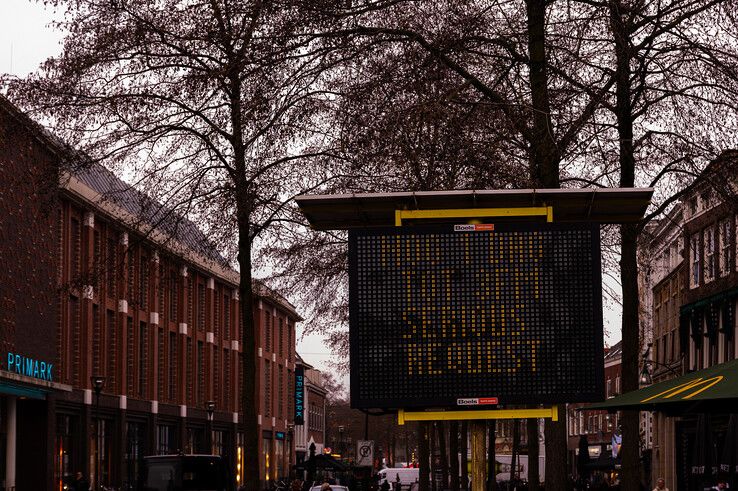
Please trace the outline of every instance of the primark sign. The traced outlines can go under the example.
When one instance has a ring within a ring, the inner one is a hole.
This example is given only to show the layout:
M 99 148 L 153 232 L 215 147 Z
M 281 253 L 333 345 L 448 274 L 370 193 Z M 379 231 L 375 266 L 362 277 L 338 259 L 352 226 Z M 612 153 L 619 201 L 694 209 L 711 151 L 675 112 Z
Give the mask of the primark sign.
M 49 382 L 53 382 L 53 364 L 42 361 L 19 354 L 7 352 L 7 364 L 6 369 L 7 371 Z

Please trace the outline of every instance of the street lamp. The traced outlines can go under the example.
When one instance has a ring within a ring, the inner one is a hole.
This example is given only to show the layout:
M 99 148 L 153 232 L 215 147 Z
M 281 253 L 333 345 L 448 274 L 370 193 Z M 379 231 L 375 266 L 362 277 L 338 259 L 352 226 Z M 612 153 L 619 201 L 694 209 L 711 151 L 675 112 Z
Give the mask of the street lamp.
M 216 405 L 214 401 L 210 400 L 205 403 L 207 414 L 207 421 L 208 445 L 212 455 L 216 454 L 213 448 L 214 443 L 213 440 L 213 427 L 212 429 L 213 416 Z
M 105 378 L 98 375 L 91 376 L 91 384 L 94 390 L 96 398 L 95 423 L 95 436 L 96 446 L 95 444 L 96 458 L 95 489 L 99 489 L 102 487 L 101 478 L 101 474 L 100 447 L 101 443 L 100 438 L 100 395 L 105 383 Z
M 650 365 L 664 368 L 672 374 L 676 376 L 681 376 L 682 374 L 677 371 L 672 366 L 649 359 L 650 353 L 653 343 L 648 343 L 646 351 L 642 354 L 642 367 L 639 380 L 640 384 L 645 386 L 650 385 L 653 383 L 651 372 L 648 367 Z

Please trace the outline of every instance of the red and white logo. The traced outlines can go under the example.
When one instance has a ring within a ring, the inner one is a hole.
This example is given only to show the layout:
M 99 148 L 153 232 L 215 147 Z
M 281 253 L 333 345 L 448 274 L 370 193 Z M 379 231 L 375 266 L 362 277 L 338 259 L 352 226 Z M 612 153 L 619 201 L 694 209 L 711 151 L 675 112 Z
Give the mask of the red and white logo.
M 454 231 L 457 232 L 482 231 L 494 231 L 494 224 L 458 224 L 454 226 Z
M 465 406 L 488 405 L 498 405 L 498 398 L 494 397 L 485 397 L 481 398 L 457 398 L 457 406 Z

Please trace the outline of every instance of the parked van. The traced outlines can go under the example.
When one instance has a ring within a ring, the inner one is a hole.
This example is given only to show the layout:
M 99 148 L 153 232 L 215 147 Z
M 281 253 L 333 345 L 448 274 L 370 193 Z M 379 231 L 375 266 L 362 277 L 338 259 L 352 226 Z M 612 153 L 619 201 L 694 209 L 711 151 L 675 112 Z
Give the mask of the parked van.
M 143 491 L 235 491 L 235 483 L 231 476 L 225 461 L 220 456 L 206 455 L 161 455 L 144 457 L 139 489 Z
M 379 471 L 378 470 L 379 482 L 380 487 L 386 480 L 390 485 L 395 486 L 398 481 L 398 475 L 399 477 L 399 481 L 403 489 L 409 489 L 412 484 L 418 481 L 419 477 L 419 468 L 386 468 Z M 399 491 L 396 488 L 395 491 Z

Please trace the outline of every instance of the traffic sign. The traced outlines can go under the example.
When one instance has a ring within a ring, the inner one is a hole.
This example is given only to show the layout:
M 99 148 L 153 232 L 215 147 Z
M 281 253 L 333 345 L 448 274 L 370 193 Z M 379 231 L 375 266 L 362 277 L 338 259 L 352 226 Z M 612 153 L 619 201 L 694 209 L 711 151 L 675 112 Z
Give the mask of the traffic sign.
M 349 230 L 351 404 L 358 408 L 453 408 L 473 406 L 489 408 L 494 405 L 597 401 L 603 398 L 603 361 L 602 298 L 599 229 L 597 225 L 523 222 L 501 222 L 484 226 L 421 226 Z
M 374 450 L 374 441 L 370 440 L 357 440 L 357 455 L 356 466 L 373 466 Z

